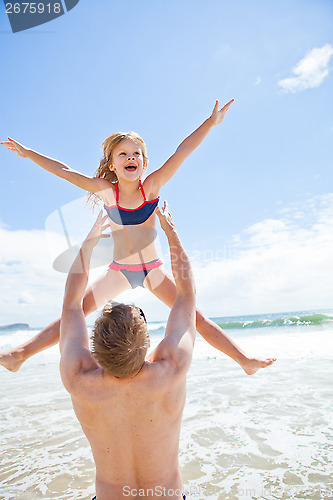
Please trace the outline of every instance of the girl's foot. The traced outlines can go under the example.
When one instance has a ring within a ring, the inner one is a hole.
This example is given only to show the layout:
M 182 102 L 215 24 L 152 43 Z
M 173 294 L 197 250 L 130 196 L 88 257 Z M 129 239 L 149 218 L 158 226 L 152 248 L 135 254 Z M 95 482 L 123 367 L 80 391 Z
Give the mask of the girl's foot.
M 242 367 L 247 375 L 252 375 L 258 371 L 259 369 L 268 367 L 276 361 L 276 358 L 269 358 L 264 360 L 255 358 L 247 358 L 247 360 L 241 364 Z
M 4 351 L 0 352 L 0 365 L 12 372 L 17 372 L 20 368 L 24 361 L 24 359 L 21 351 L 19 350 L 7 350 L 9 351 Z

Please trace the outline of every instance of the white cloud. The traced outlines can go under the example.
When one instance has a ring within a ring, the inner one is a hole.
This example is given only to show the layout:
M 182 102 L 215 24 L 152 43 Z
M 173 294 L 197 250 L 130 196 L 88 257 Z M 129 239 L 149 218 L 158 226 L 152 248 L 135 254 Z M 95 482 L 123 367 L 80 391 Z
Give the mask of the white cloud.
M 36 230 L 29 231 L 23 230 L 15 231 L 0 227 L 0 239 L 1 243 L 0 258 L 1 293 L 0 300 L 0 323 L 4 324 L 20 322 L 28 323 L 33 326 L 44 324 L 53 320 L 61 311 L 61 303 L 66 275 L 58 273 L 52 268 L 44 231 Z
M 235 235 L 228 245 L 216 252 L 198 252 L 194 255 L 190 255 L 195 273 L 198 305 L 207 316 L 215 316 L 262 313 L 327 308 L 332 308 L 333 282 L 333 194 L 327 194 L 281 209 L 279 218 L 272 218 L 260 221 L 247 228 L 240 234 Z M 0 273 L 1 277 L 0 324 L 19 322 L 28 323 L 32 326 L 45 325 L 60 315 L 66 274 L 56 272 L 52 267 L 46 240 L 46 233 L 42 231 L 11 231 L 0 227 Z M 150 321 L 166 319 L 170 310 L 147 291 L 139 288 L 122 293 L 118 300 L 137 304 L 144 309 Z M 96 268 L 91 274 L 91 281 L 103 272 L 103 268 Z M 55 249 L 58 236 L 49 234 L 49 243 L 53 240 Z M 88 324 L 92 324 L 95 315 L 88 317 Z
M 327 44 L 322 47 L 312 49 L 303 59 L 302 58 L 292 70 L 294 76 L 279 81 L 278 84 L 287 92 L 297 93 L 296 92 L 310 88 L 314 88 L 320 86 L 329 73 L 329 61 L 333 54 L 333 45 Z
M 19 296 L 18 298 L 18 302 L 21 304 L 31 304 L 35 303 L 35 300 L 33 296 L 29 293 L 25 291 L 22 291 Z
M 296 204 L 283 212 L 281 219 L 268 219 L 257 223 L 246 229 L 239 237 L 234 239 L 225 258 L 202 264 L 198 261 L 194 263 L 197 287 L 198 305 L 210 316 L 248 314 L 327 308 L 332 308 L 333 282 L 333 267 L 332 263 L 333 247 L 333 193 L 303 202 L 301 207 Z

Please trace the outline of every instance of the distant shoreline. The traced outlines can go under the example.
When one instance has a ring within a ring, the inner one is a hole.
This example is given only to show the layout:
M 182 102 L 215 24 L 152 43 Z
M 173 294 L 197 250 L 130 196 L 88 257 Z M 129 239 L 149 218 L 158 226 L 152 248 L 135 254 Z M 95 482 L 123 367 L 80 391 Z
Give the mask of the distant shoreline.
M 30 328 L 29 324 L 23 323 L 14 323 L 12 324 L 0 326 L 0 330 L 11 330 L 24 329 L 29 330 Z
M 252 314 L 248 315 L 230 316 L 211 317 L 210 319 L 221 326 L 221 328 L 229 330 L 243 330 L 273 327 L 281 328 L 286 327 L 333 326 L 333 309 L 318 309 L 316 310 L 301 311 L 278 313 L 266 313 L 254 315 Z M 27 331 L 42 330 L 46 326 L 31 326 L 26 323 L 14 323 L 6 325 L 0 326 L 0 332 L 9 331 L 25 330 Z M 167 320 L 148 321 L 152 333 L 166 327 Z M 93 328 L 93 324 L 87 324 L 88 329 Z

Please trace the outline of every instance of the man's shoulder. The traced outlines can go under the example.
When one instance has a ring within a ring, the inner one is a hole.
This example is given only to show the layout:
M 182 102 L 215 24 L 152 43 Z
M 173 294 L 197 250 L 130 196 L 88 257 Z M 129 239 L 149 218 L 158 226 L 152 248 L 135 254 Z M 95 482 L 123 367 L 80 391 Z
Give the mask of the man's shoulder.
M 93 399 L 100 392 L 103 385 L 103 369 L 95 363 L 95 365 L 91 365 L 81 366 L 80 369 L 73 374 L 69 377 L 64 377 L 62 372 L 62 377 L 65 387 L 72 397 L 75 397 L 81 399 Z
M 191 362 L 194 341 L 189 334 L 181 335 L 179 340 L 178 332 L 183 329 L 176 326 L 178 325 L 174 325 L 174 329 L 166 335 L 154 350 L 148 357 L 149 360 L 155 362 L 162 373 L 163 376 L 172 378 L 185 378 Z
M 176 384 L 180 381 L 186 381 L 186 371 L 179 369 L 179 365 L 170 357 L 166 357 L 165 359 L 159 359 L 152 361 L 146 361 L 144 370 L 145 378 L 142 379 L 152 388 L 156 387 L 160 389 L 165 388 L 166 391 L 169 390 L 172 385 Z

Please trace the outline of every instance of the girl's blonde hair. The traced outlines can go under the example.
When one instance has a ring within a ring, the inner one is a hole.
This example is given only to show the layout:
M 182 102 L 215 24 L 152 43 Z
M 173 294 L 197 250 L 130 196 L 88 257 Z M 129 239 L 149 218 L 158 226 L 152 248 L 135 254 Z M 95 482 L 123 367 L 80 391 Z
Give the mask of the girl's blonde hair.
M 94 177 L 103 178 L 112 183 L 117 183 L 117 174 L 109 168 L 112 162 L 112 157 L 115 147 L 124 140 L 129 139 L 133 141 L 141 148 L 145 165 L 147 166 L 148 162 L 147 149 L 144 141 L 136 132 L 115 132 L 105 139 L 102 145 L 103 157 L 100 162 L 99 168 L 95 171 Z M 94 207 L 100 199 L 100 197 L 94 193 L 88 193 L 88 202 Z

